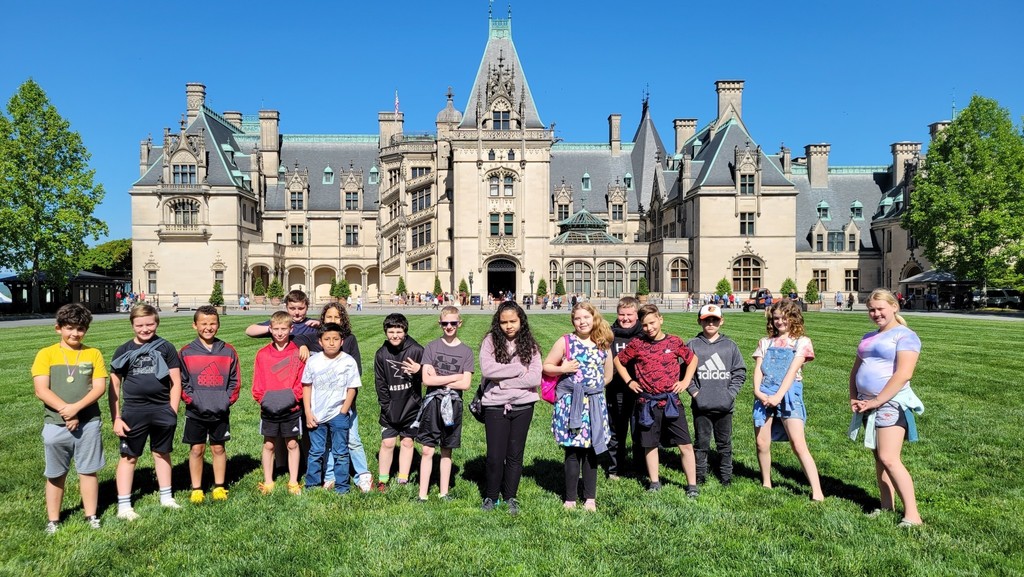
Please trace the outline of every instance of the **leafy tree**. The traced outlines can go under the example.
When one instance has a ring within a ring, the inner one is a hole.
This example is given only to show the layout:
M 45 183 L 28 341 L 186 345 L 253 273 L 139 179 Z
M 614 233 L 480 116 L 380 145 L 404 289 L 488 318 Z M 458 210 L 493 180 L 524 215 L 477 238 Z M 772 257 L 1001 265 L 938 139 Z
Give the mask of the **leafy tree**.
M 284 294 L 283 288 L 279 279 L 275 276 L 271 281 L 269 287 L 267 288 L 267 292 L 266 296 L 273 299 L 274 298 L 278 299 L 283 298 Z
M 266 296 L 267 290 L 261 276 L 257 276 L 252 288 L 254 296 Z
M 50 285 L 62 288 L 79 269 L 80 259 L 86 248 L 83 240 L 91 236 L 95 241 L 109 230 L 106 224 L 92 215 L 104 195 L 103 187 L 93 182 L 95 171 L 88 168 L 89 155 L 78 133 L 70 130 L 70 123 L 59 115 L 40 86 L 30 79 L 23 83 L 7 105 L 7 114 L 0 114 L 0 265 L 30 278 L 32 283 L 31 302 L 33 312 L 40 311 L 39 276 L 44 272 Z
M 559 296 L 564 296 L 566 293 L 563 280 L 560 276 L 557 281 L 555 290 L 555 294 Z
M 915 178 L 908 209 L 903 218 L 903 225 L 919 242 L 925 255 L 936 268 L 952 272 L 957 278 L 978 280 L 984 288 L 994 279 L 1004 280 L 1006 273 L 1019 264 L 1024 256 L 1024 138 L 1013 125 L 1008 111 L 1000 107 L 996 101 L 975 95 L 969 104 L 948 127 L 939 134 L 929 148 L 924 168 Z
M 396 293 L 400 295 L 405 295 L 407 292 L 407 288 L 403 277 L 400 276 L 397 284 Z
M 724 278 L 720 279 L 716 285 L 716 290 L 715 294 L 720 295 L 727 295 L 732 292 L 732 286 L 728 279 Z
M 781 287 L 780 292 L 781 296 L 787 296 L 792 293 L 797 293 L 797 287 L 795 281 L 791 278 L 787 277 L 784 281 Z
M 130 274 L 132 262 L 132 247 L 130 239 L 119 239 L 103 243 L 89 249 L 83 254 L 79 261 L 79 268 L 92 272 L 106 275 L 113 271 L 124 274 Z
M 807 284 L 805 294 L 805 301 L 809 303 L 816 303 L 820 300 L 820 296 L 818 291 L 817 282 L 815 279 L 811 279 Z
M 336 277 L 332 277 L 329 290 L 329 296 L 336 298 L 340 298 L 339 291 L 339 285 Z
M 341 299 L 347 299 L 352 294 L 349 282 L 343 278 L 338 283 L 338 294 L 337 296 Z
M 213 289 L 209 301 L 211 305 L 216 306 L 220 306 L 224 305 L 224 299 L 222 283 L 218 282 L 214 282 Z
M 648 282 L 646 276 L 640 276 L 638 281 L 637 292 L 637 296 L 648 295 L 650 292 Z
M 538 283 L 537 288 L 536 297 L 543 297 L 548 294 L 547 289 L 547 284 L 545 279 L 541 278 Z
M 469 290 L 465 279 L 461 279 L 458 288 L 460 293 L 462 293 L 469 294 Z
M 444 291 L 443 291 L 440 280 L 438 275 L 435 275 L 433 290 L 433 294 L 436 296 L 442 295 Z

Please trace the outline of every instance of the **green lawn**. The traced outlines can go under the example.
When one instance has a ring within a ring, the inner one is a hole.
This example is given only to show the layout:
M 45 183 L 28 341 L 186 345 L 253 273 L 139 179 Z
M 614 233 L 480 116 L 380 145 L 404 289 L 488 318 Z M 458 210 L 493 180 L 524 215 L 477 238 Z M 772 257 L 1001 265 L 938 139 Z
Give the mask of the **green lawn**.
M 40 434 L 42 411 L 32 392 L 29 368 L 37 350 L 55 341 L 51 327 L 0 328 L 0 533 L 0 575 L 94 575 L 504 575 L 1017 575 L 1024 574 L 1024 504 L 1019 473 L 1024 419 L 1018 388 L 1024 370 L 1024 323 L 913 315 L 908 319 L 925 344 L 913 386 L 928 408 L 919 421 L 922 442 L 906 446 L 903 457 L 915 480 L 925 527 L 909 531 L 896 528 L 896 514 L 870 520 L 864 513 L 877 505 L 871 453 L 846 438 L 848 372 L 860 335 L 872 328 L 864 314 L 808 313 L 807 324 L 818 358 L 805 368 L 805 396 L 809 406 L 808 441 L 819 467 L 827 500 L 814 505 L 797 462 L 787 445 L 775 445 L 775 490 L 760 488 L 750 420 L 751 379 L 742 390 L 735 423 L 736 481 L 727 489 L 710 479 L 696 502 L 686 499 L 676 451 L 662 461 L 667 489 L 648 495 L 636 480 L 599 481 L 597 514 L 561 509 L 562 456 L 549 431 L 551 406 L 539 403 L 528 444 L 519 518 L 479 511 L 485 452 L 483 427 L 467 415 L 462 446 L 456 453 L 455 502 L 413 503 L 414 488 L 396 488 L 384 495 L 309 493 L 294 498 L 281 491 L 268 498 L 260 496 L 258 410 L 249 393 L 253 355 L 264 340 L 245 338 L 243 328 L 257 317 L 226 316 L 220 333 L 241 355 L 246 386 L 232 415 L 233 440 L 228 444 L 230 501 L 195 506 L 188 503 L 187 448 L 179 444 L 174 450 L 174 486 L 182 511 L 167 511 L 158 505 L 150 457 L 141 457 L 136 479 L 136 509 L 143 517 L 130 525 L 117 519 L 113 475 L 117 452 L 103 397 L 107 468 L 100 474 L 102 530 L 92 532 L 81 519 L 75 476 L 69 476 L 65 522 L 57 536 L 46 537 Z M 361 433 L 374 472 L 379 441 L 378 408 L 372 386 L 372 357 L 382 341 L 381 316 L 358 316 L 352 320 L 363 354 L 365 392 L 359 396 Z M 724 329 L 748 357 L 765 328 L 762 315 L 727 314 Z M 95 322 L 85 341 L 109 355 L 132 334 L 127 320 Z M 545 350 L 570 326 L 567 315 L 535 315 L 530 321 Z M 166 319 L 159 333 L 179 346 L 194 337 L 189 319 Z M 411 334 L 423 344 L 440 334 L 433 315 L 411 316 Z M 461 337 L 476 349 L 491 317 L 467 316 Z M 689 337 L 697 330 L 695 315 L 668 314 L 665 331 Z

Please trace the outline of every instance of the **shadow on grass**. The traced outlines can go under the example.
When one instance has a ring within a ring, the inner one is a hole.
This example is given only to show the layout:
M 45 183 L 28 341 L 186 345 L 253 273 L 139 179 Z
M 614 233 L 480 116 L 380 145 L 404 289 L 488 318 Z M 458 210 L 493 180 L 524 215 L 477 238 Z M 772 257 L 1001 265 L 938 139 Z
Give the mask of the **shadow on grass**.
M 550 459 L 539 458 L 534 460 L 529 464 L 524 467 L 523 473 L 525 477 L 532 478 L 541 489 L 549 492 L 560 497 L 564 495 L 564 466 L 562 462 L 557 461 Z
M 866 511 L 873 509 L 878 506 L 878 498 L 872 496 L 861 487 L 852 485 L 834 477 L 823 475 L 819 474 L 823 492 L 826 497 L 836 497 L 848 500 L 856 504 Z M 798 493 L 809 492 L 809 487 L 806 476 L 801 468 L 784 465 L 773 464 L 774 471 L 784 479 L 784 483 L 780 483 L 776 485 L 784 485 Z
M 477 456 L 464 463 L 464 471 L 462 477 L 467 481 L 476 485 L 480 497 L 483 498 L 486 490 L 486 456 Z
M 251 472 L 260 468 L 260 462 L 249 455 L 235 455 L 229 457 L 226 468 L 225 487 L 230 488 Z M 158 493 L 159 487 L 153 467 L 137 467 L 134 473 L 132 489 L 133 502 L 143 495 Z M 117 494 L 116 479 L 112 478 L 101 482 L 99 486 L 99 494 L 97 514 L 102 515 L 108 508 L 117 506 Z M 187 459 L 172 467 L 172 486 L 175 491 L 191 490 L 191 478 Z M 212 465 L 208 460 L 204 465 L 203 478 L 205 487 L 212 486 L 213 478 Z M 80 505 L 65 514 L 82 509 Z

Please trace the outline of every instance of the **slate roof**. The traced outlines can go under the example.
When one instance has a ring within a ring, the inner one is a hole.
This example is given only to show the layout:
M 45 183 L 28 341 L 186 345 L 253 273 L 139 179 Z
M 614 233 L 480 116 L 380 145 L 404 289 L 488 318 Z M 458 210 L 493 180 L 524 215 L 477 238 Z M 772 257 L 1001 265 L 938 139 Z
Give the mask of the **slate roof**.
M 268 189 L 265 202 L 267 210 L 285 210 L 287 184 L 298 162 L 299 171 L 308 169 L 309 192 L 307 209 L 313 211 L 341 210 L 343 205 L 341 186 L 346 172 L 351 168 L 357 170 L 362 169 L 363 185 L 362 210 L 377 210 L 378 186 L 368 183 L 371 168 L 375 165 L 378 153 L 377 142 L 315 142 L 318 138 L 311 136 L 304 142 L 299 135 L 290 135 L 282 143 L 280 159 L 287 172 L 277 188 Z M 324 170 L 329 167 L 334 174 L 333 183 L 324 184 Z
M 818 221 L 818 204 L 823 201 L 829 204 L 831 220 L 822 221 L 829 231 L 840 231 L 852 220 L 859 229 L 862 248 L 870 250 L 875 248 L 870 232 L 872 212 L 888 187 L 891 180 L 891 173 L 883 167 L 830 167 L 828 178 L 828 189 L 811 189 L 807 174 L 794 173 L 792 179 L 799 192 L 796 198 L 796 232 L 795 236 L 797 252 L 808 252 L 812 250 L 809 233 Z M 853 221 L 850 208 L 856 200 L 863 204 L 863 219 Z
M 513 77 L 515 84 L 514 98 L 519 99 L 521 94 L 525 94 L 523 128 L 528 129 L 546 128 L 540 118 L 517 52 L 511 37 L 511 20 L 491 19 L 489 23 L 489 37 L 464 113 L 460 128 L 475 128 L 477 124 L 477 102 L 480 95 L 486 93 L 489 67 L 499 65 L 499 57 L 503 57 L 505 66 L 514 65 Z
M 606 213 L 609 209 L 606 197 L 609 185 L 614 185 L 617 177 L 619 185 L 624 185 L 624 179 L 627 174 L 632 174 L 632 165 L 629 153 L 623 152 L 617 157 L 612 157 L 609 146 L 594 145 L 590 147 L 560 146 L 556 144 L 552 147 L 550 171 L 551 192 L 560 187 L 563 180 L 573 188 L 572 212 L 585 209 L 593 213 Z M 636 194 L 629 193 L 627 211 L 632 212 L 637 211 Z M 591 191 L 582 191 L 583 174 L 590 174 Z M 636 190 L 636 180 L 634 175 L 633 185 Z M 549 206 L 549 212 L 553 210 L 553 206 Z
M 703 145 L 695 159 L 701 162 L 700 167 L 694 166 L 695 186 L 735 186 L 734 168 L 735 156 L 734 152 L 737 147 L 742 150 L 747 147 L 754 151 L 758 146 L 740 121 L 733 118 L 724 123 L 707 142 L 710 126 L 697 135 L 701 137 Z M 789 186 L 790 182 L 782 172 L 780 161 L 777 156 L 773 158 L 761 151 L 761 187 Z

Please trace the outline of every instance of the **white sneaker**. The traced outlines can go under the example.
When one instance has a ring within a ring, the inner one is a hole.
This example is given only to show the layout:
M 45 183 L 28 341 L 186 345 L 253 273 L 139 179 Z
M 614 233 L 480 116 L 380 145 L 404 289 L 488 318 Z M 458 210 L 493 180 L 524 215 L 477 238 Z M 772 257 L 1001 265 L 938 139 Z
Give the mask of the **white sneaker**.
M 181 509 L 180 505 L 173 499 L 169 499 L 169 500 L 161 502 L 161 506 L 171 509 Z
M 128 509 L 119 510 L 116 516 L 120 519 L 128 521 L 132 521 L 137 520 L 140 516 L 135 512 L 133 508 L 126 508 Z
M 369 472 L 361 474 L 358 478 L 357 485 L 363 493 L 368 493 L 372 491 L 372 476 Z
M 88 524 L 91 529 L 101 529 L 101 522 L 98 516 L 92 515 L 94 516 L 87 517 L 86 520 Z

